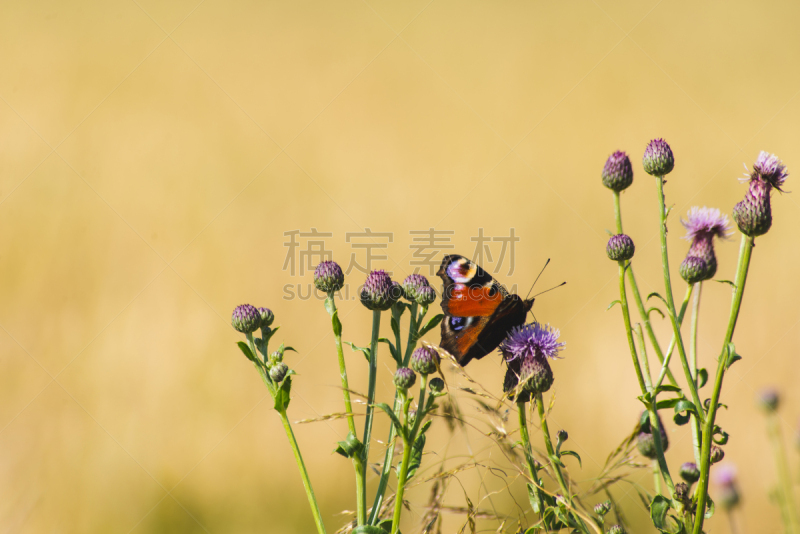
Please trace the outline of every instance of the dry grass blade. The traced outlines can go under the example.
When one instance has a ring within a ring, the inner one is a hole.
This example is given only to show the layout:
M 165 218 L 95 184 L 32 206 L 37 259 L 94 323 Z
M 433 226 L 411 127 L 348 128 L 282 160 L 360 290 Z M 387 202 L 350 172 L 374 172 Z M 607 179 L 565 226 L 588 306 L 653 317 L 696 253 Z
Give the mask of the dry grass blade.
M 295 421 L 295 424 L 302 424 L 325 421 L 336 420 L 344 418 L 351 416 L 359 416 L 364 414 L 351 413 L 343 412 L 334 413 L 312 418 Z

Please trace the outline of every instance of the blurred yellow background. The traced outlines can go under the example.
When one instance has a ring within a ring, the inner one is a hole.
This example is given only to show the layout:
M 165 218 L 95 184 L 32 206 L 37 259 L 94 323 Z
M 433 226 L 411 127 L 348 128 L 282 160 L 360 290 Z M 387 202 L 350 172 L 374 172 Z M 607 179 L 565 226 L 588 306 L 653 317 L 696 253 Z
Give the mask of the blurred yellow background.
M 284 299 L 284 285 L 309 287 L 311 274 L 285 268 L 289 230 L 330 232 L 324 243 L 342 265 L 365 258 L 346 233 L 392 232 L 393 240 L 372 267 L 387 268 L 398 281 L 413 271 L 413 230 L 449 230 L 454 251 L 472 257 L 480 227 L 487 236 L 517 235 L 513 274 L 505 263 L 496 278 L 525 293 L 547 258 L 553 258 L 538 287 L 543 289 L 567 279 L 567 286 L 536 300 L 536 317 L 561 329 L 566 358 L 554 363 L 556 400 L 551 426 L 569 430 L 571 446 L 583 456 L 583 470 L 568 459 L 571 474 L 587 488 L 609 452 L 629 433 L 641 408 L 617 308 L 604 312 L 617 293 L 617 267 L 605 257 L 606 230 L 613 225 L 612 196 L 599 182 L 604 159 L 616 149 L 627 150 L 634 164 L 635 184 L 622 196 L 625 229 L 635 239 L 637 273 L 643 294 L 661 289 L 654 182 L 641 168 L 641 154 L 650 138 L 665 137 L 673 148 L 677 162 L 667 186 L 676 299 L 684 294 L 676 269 L 687 247 L 679 220 L 693 204 L 715 206 L 728 213 L 746 190 L 737 180 L 763 148 L 782 157 L 791 172 L 800 169 L 800 39 L 798 2 L 657 1 L 487 2 L 358 0 L 330 2 L 91 1 L 7 2 L 0 5 L 0 382 L 0 529 L 4 532 L 310 532 L 314 526 L 289 447 L 260 379 L 236 348 L 229 312 L 243 301 L 272 308 L 282 329 L 275 338 L 299 349 L 286 360 L 298 372 L 289 416 L 295 421 L 343 410 L 329 317 L 318 300 Z M 736 518 L 743 532 L 779 532 L 779 512 L 768 496 L 777 478 L 754 393 L 767 384 L 781 388 L 785 435 L 796 480 L 800 463 L 793 439 L 800 410 L 796 357 L 800 351 L 799 196 L 774 195 L 774 228 L 757 242 L 735 344 L 744 358 L 726 377 L 720 423 L 731 435 L 725 461 L 737 465 L 744 500 Z M 343 420 L 295 426 L 330 533 L 346 522 L 354 504 L 351 465 L 330 452 L 347 431 Z M 473 399 L 462 393 L 459 403 L 472 428 L 451 434 L 443 424 L 434 425 L 424 468 L 470 456 L 487 466 L 504 464 L 501 454 L 484 435 L 490 428 Z M 465 491 L 479 508 L 513 520 L 527 507 L 524 483 L 506 469 L 515 500 L 492 492 L 505 490 L 504 478 L 483 468 L 462 472 L 448 502 L 458 507 Z M 726 324 L 730 288 L 707 282 L 701 316 L 700 363 L 713 366 Z M 368 344 L 370 313 L 354 299 L 340 304 L 345 340 Z M 635 491 L 625 483 L 614 490 L 637 532 L 652 532 Z M 503 369 L 496 354 L 466 368 L 489 390 L 500 392 Z M 690 429 L 668 422 L 672 470 L 691 457 Z M 739 233 L 718 245 L 719 279 L 733 279 Z M 429 489 L 411 488 L 404 532 L 417 530 Z M 352 388 L 366 390 L 364 359 L 348 351 Z M 379 401 L 392 396 L 390 359 L 381 353 Z M 729 532 L 724 513 L 709 522 L 711 532 Z M 465 517 L 449 513 L 445 531 L 455 533 Z M 652 487 L 648 469 L 633 472 L 631 480 Z M 494 533 L 498 521 L 479 520 L 480 530 Z M 353 269 L 347 282 L 356 288 L 365 275 Z M 385 440 L 387 424 L 381 417 L 374 436 Z M 499 260 L 500 242 L 491 242 L 494 264 Z M 667 323 L 655 321 L 665 344 Z

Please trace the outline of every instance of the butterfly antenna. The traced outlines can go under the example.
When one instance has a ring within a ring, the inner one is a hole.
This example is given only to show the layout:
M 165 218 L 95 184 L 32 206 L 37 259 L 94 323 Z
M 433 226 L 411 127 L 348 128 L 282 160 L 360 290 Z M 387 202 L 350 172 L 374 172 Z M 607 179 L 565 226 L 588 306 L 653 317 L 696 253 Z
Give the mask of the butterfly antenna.
M 542 274 L 545 269 L 550 262 L 550 258 L 548 258 L 541 270 L 539 274 L 537 276 L 527 295 L 525 300 L 528 300 L 528 296 L 529 297 L 531 292 L 535 286 Z
M 535 295 L 534 294 L 534 298 L 542 294 L 546 293 L 555 289 L 561 287 L 567 283 L 565 280 L 564 282 L 539 293 Z

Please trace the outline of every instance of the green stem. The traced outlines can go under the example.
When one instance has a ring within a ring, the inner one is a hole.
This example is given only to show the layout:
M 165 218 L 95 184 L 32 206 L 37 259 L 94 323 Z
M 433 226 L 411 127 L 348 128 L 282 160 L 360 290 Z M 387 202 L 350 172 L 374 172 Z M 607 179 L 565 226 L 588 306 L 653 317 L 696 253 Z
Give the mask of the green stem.
M 570 508 L 572 508 L 572 496 L 561 469 L 558 458 L 552 443 L 541 393 L 537 393 L 535 397 L 541 424 L 541 428 L 545 444 L 549 459 L 559 485 Z M 581 532 L 588 534 L 589 532 L 588 528 L 584 522 L 576 512 L 571 512 Z
M 692 313 L 690 341 L 690 355 L 692 374 L 697 383 L 697 372 L 698 368 L 697 361 L 697 346 L 698 328 L 699 310 L 702 288 L 702 281 L 695 284 L 697 288 L 693 302 Z M 700 421 L 691 413 L 692 425 L 693 448 L 696 464 L 699 465 L 700 459 L 700 440 L 701 428 Z
M 627 273 L 635 304 L 657 358 L 660 364 L 664 367 L 666 375 L 672 385 L 677 386 L 677 382 L 672 372 L 668 366 L 668 359 L 665 365 L 665 357 L 651 324 L 649 316 L 643 302 L 634 273 L 632 264 L 628 266 Z M 621 216 L 620 197 L 619 192 L 614 192 L 614 204 L 616 225 L 618 234 L 623 233 Z M 660 385 L 661 379 L 657 384 Z
M 535 492 L 539 508 L 538 513 L 540 514 L 540 518 L 544 520 L 544 509 L 545 511 L 544 498 L 541 486 L 541 482 L 538 476 L 538 470 L 533 457 L 526 417 L 527 402 L 517 402 L 520 433 L 524 453 L 529 472 Z
M 786 453 L 783 442 L 779 419 L 776 412 L 773 412 L 768 415 L 768 434 L 773 448 L 779 480 L 780 488 L 781 505 L 784 511 L 786 531 L 789 534 L 798 534 L 798 522 L 797 511 Z
M 660 495 L 662 491 L 661 488 L 661 482 L 660 471 L 658 463 L 655 459 L 653 462 L 654 488 L 654 490 L 657 495 Z
M 381 476 L 375 498 L 372 506 L 367 524 L 376 525 L 381 507 L 383 502 L 393 462 L 394 454 L 394 441 L 396 437 L 396 430 L 394 425 L 390 425 L 390 428 Z M 403 366 L 407 366 L 412 352 L 416 346 L 418 338 L 418 326 L 421 321 L 421 317 L 417 319 L 418 303 L 412 302 L 410 308 L 410 321 L 406 349 L 403 360 Z M 394 405 L 393 409 L 394 413 L 398 414 L 402 406 L 399 394 L 395 391 Z M 398 353 L 401 351 L 399 337 L 396 337 L 396 341 Z
M 665 288 L 665 297 L 676 343 L 681 362 L 698 416 L 702 422 L 704 411 L 688 362 L 681 334 L 674 302 L 669 266 L 667 243 L 667 215 L 664 192 L 664 176 L 656 176 L 660 216 L 660 233 L 662 265 Z
M 669 373 L 669 364 L 676 345 L 676 338 L 673 333 L 666 355 L 662 361 L 662 368 L 655 386 L 656 388 L 660 387 L 666 374 Z M 689 302 L 693 293 L 694 285 L 687 285 L 687 289 L 678 315 L 678 323 L 680 327 L 682 325 Z M 675 385 L 674 379 L 670 381 Z
M 342 331 L 334 299 L 334 292 L 329 292 L 325 302 L 325 307 L 331 317 L 338 360 L 345 408 L 349 431 L 355 438 L 357 434 L 353 413 L 349 384 L 342 344 Z M 366 518 L 366 493 L 364 473 L 360 455 L 356 454 L 352 458 L 356 481 L 356 494 L 357 520 L 359 525 L 365 524 Z
M 710 465 L 710 453 L 715 419 L 725 372 L 727 368 L 729 353 L 729 347 L 737 322 L 746 282 L 754 241 L 753 237 L 743 235 L 740 248 L 735 285 L 735 289 L 732 301 L 728 325 L 717 367 L 714 386 L 708 412 L 704 421 L 701 442 L 700 468 L 701 474 L 695 493 L 697 501 L 697 510 L 694 527 L 693 534 L 701 534 L 704 521 L 704 514 L 708 496 L 708 492 Z
M 400 469 L 398 476 L 398 484 L 395 499 L 395 504 L 392 522 L 391 534 L 397 534 L 399 527 L 403 504 L 403 499 L 405 487 L 407 481 L 410 458 L 419 428 L 422 420 L 426 415 L 425 406 L 425 396 L 428 379 L 428 375 L 422 375 L 420 385 L 420 394 L 417 409 L 418 407 L 413 427 L 409 433 L 408 424 L 408 408 L 411 401 L 404 401 L 403 414 L 404 418 L 403 423 L 406 427 L 406 431 L 403 436 L 403 440 L 404 446 Z
M 297 463 L 312 512 L 317 528 L 318 534 L 325 534 L 325 528 L 313 489 L 294 434 L 289 421 L 285 410 L 281 410 L 279 413 Z
M 369 458 L 369 452 L 373 422 L 374 412 L 375 391 L 377 372 L 377 353 L 381 316 L 381 311 L 375 309 L 373 312 L 372 331 L 370 349 L 368 388 L 367 403 L 364 432 L 362 441 L 363 445 L 361 456 L 361 472 L 362 480 L 366 482 L 367 469 Z M 363 500 L 363 505 L 365 511 L 366 509 L 366 488 L 360 496 Z

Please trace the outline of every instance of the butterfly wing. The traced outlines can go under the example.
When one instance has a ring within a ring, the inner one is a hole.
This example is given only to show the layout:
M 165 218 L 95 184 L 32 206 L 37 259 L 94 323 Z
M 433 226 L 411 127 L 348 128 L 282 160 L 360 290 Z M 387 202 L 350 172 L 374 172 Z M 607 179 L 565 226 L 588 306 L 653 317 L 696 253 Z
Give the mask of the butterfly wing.
M 478 265 L 462 256 L 456 255 L 445 256 L 437 274 L 443 279 L 442 306 L 445 316 L 441 324 L 441 346 L 456 357 L 459 363 L 463 366 L 473 359 L 480 359 L 496 349 L 512 327 L 523 325 L 527 313 L 532 305 L 532 301 L 524 301 L 516 295 L 511 295 Z

